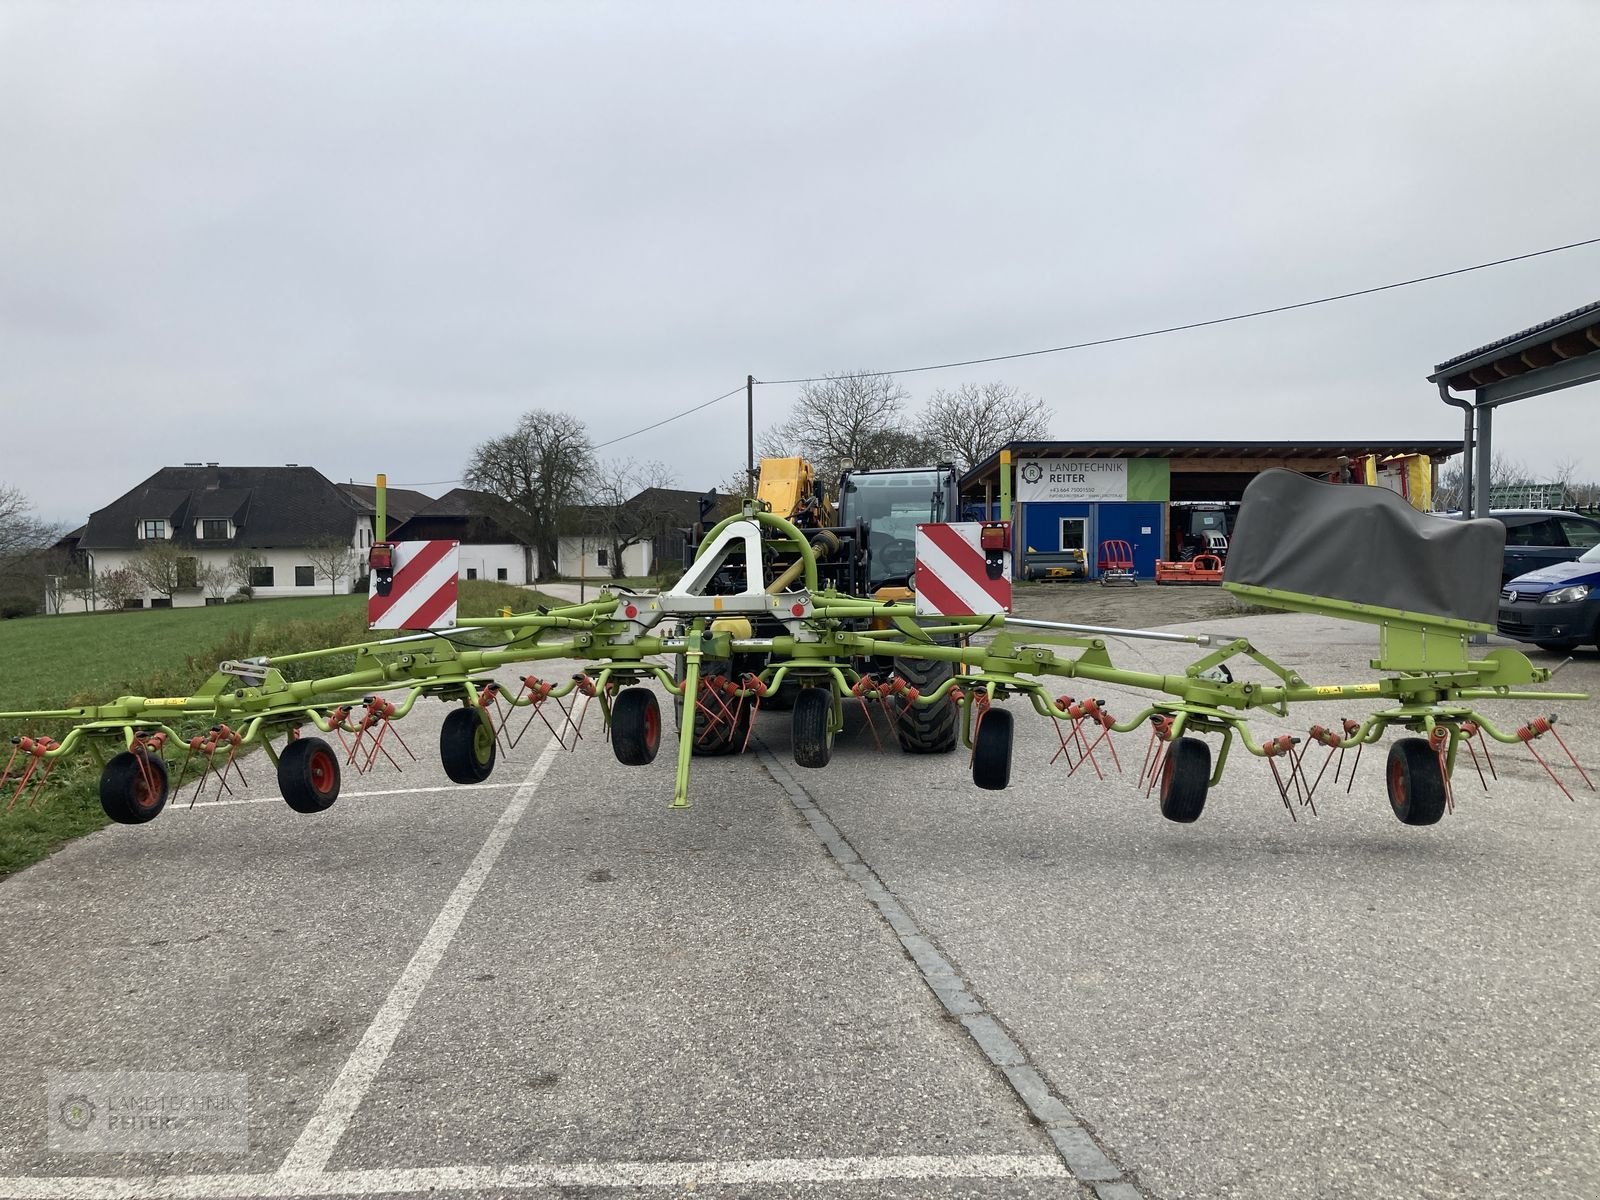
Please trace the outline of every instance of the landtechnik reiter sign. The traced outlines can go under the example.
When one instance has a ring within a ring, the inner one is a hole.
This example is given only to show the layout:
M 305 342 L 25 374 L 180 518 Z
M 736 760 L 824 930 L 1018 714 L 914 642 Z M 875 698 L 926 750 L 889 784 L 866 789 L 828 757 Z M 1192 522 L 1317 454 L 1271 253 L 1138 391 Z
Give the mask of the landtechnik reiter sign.
M 1016 499 L 1021 502 L 1074 502 L 1127 501 L 1127 459 L 1091 458 L 1087 459 L 1020 459 L 1017 471 Z

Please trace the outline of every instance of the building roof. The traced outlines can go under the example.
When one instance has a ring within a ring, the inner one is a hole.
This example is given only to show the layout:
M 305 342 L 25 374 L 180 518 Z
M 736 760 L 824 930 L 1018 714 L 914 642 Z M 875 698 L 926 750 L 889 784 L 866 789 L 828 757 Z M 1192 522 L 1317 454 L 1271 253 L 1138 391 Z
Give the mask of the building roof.
M 329 538 L 352 539 L 358 510 L 353 500 L 319 472 L 309 467 L 264 467 L 189 466 L 163 468 L 113 502 L 91 514 L 79 542 L 85 550 L 138 548 L 140 527 L 145 520 L 166 520 L 172 528 L 172 544 L 194 548 L 266 548 L 303 545 Z M 208 518 L 233 520 L 236 535 L 227 539 L 196 539 L 196 522 Z
M 1319 442 L 1284 440 L 1247 440 L 1196 442 L 1150 441 L 1096 442 L 1063 441 L 1011 442 L 1002 449 L 1009 450 L 1014 458 L 1155 458 L 1171 460 L 1197 460 L 1258 459 L 1307 463 L 1307 469 L 1320 469 L 1342 456 L 1356 458 L 1369 456 L 1388 457 L 1422 453 L 1438 460 L 1461 453 L 1461 441 L 1373 441 Z M 998 475 L 999 450 L 965 473 L 960 483 L 963 489 Z
M 1586 382 L 1600 375 L 1600 303 L 1596 301 L 1439 363 L 1428 377 L 1431 382 L 1443 382 L 1454 391 L 1482 391 L 1516 378 L 1518 383 L 1507 385 L 1505 399 L 1516 399 Z
M 433 498 L 414 490 L 386 486 L 385 493 L 386 520 L 392 526 L 403 522 L 433 503 Z M 360 511 L 370 516 L 376 514 L 376 487 L 372 485 L 351 483 L 341 483 L 336 485 L 354 501 Z
M 488 492 L 457 487 L 427 504 L 390 529 L 389 536 L 394 540 L 426 540 L 436 538 L 448 538 L 469 544 L 535 544 L 533 524 L 525 513 L 504 499 Z

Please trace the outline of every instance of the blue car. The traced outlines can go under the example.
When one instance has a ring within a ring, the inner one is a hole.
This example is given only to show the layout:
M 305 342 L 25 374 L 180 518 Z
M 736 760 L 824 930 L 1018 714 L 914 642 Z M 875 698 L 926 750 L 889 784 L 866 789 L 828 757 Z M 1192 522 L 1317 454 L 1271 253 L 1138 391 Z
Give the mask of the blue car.
M 1595 645 L 1600 637 L 1600 544 L 1573 561 L 1550 564 L 1507 581 L 1500 594 L 1497 625 L 1500 634 L 1522 641 L 1530 642 L 1547 651 L 1566 652 L 1582 644 Z

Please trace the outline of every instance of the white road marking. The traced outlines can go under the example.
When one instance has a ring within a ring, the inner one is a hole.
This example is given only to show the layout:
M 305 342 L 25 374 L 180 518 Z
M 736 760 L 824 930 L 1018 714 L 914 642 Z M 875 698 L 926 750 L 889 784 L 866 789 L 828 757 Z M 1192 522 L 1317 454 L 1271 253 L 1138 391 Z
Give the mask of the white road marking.
M 465 789 L 477 791 L 520 787 L 519 783 L 490 783 L 486 782 L 469 785 L 444 785 L 356 792 L 340 792 L 339 800 L 458 791 Z M 283 803 L 281 796 L 272 796 L 212 801 L 200 801 L 190 805 L 172 802 L 177 811 L 225 806 L 264 803 Z
M 0 1197 L 9 1200 L 222 1200 L 256 1200 L 279 1197 L 510 1191 L 556 1188 L 692 1188 L 723 1185 L 743 1186 L 934 1179 L 1066 1179 L 1067 1171 L 1056 1157 L 1039 1155 L 902 1155 L 874 1157 L 801 1158 L 679 1162 L 584 1162 L 560 1164 L 530 1163 L 496 1167 L 461 1166 L 405 1169 L 281 1171 L 275 1174 L 223 1174 L 162 1177 L 106 1176 L 0 1177 Z
M 280 1172 L 295 1174 L 322 1172 L 383 1065 L 418 999 L 443 957 L 466 914 L 531 801 L 545 773 L 560 750 L 559 742 L 549 741 L 440 912 L 346 1064 L 282 1164 Z

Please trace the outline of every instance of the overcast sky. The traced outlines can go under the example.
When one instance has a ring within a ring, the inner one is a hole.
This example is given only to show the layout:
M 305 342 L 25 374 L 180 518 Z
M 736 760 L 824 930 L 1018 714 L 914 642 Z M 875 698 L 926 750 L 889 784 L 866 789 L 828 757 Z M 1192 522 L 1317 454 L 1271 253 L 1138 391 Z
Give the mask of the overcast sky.
M 757 379 L 1000 354 L 1185 322 L 1424 274 L 1600 234 L 1600 159 L 1589 150 L 1600 101 L 1600 4 L 1547 2 L 975 3 L 82 3 L 0 3 L 0 481 L 22 487 L 45 517 L 74 525 L 164 464 L 313 464 L 331 478 L 451 486 L 473 447 L 536 407 L 577 412 L 601 442 Z M 1100 438 L 1459 438 L 1460 420 L 1423 378 L 1436 362 L 1600 297 L 1600 246 L 1395 292 L 1189 334 L 903 380 L 916 397 L 967 380 L 1005 379 L 1049 401 L 1057 436 Z M 1600 478 L 1600 384 L 1502 409 L 1498 444 L 1539 472 L 1569 457 Z M 742 396 L 601 453 L 665 461 L 683 487 L 709 487 L 743 463 Z M 757 389 L 758 426 L 779 421 L 794 388 Z

